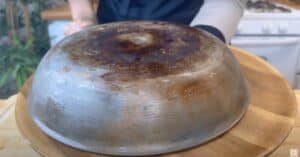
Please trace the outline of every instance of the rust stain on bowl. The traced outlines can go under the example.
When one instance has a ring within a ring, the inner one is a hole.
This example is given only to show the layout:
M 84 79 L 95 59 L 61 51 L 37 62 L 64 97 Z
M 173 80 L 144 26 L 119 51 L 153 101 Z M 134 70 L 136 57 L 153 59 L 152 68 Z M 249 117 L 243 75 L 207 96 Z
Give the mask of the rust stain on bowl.
M 214 41 L 199 36 L 199 32 L 186 26 L 180 25 L 159 25 L 160 28 L 149 26 L 150 27 L 138 24 L 125 23 L 121 25 L 114 25 L 105 28 L 105 31 L 97 31 L 97 30 L 88 32 L 88 38 L 83 38 L 79 40 L 73 40 L 63 46 L 63 50 L 68 53 L 73 62 L 82 64 L 86 66 L 97 67 L 105 67 L 111 71 L 101 77 L 107 80 L 118 80 L 127 81 L 139 79 L 150 78 L 180 73 L 184 71 L 193 69 L 193 62 L 204 62 L 208 57 L 209 50 L 205 51 L 205 49 L 209 49 L 208 45 Z

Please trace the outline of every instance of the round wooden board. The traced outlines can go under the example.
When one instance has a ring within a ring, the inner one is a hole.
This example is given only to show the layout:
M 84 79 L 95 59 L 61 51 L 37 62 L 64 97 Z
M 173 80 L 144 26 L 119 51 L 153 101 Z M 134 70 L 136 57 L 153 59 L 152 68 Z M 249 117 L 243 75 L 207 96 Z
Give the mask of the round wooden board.
M 17 96 L 15 95 L 12 96 L 4 100 L 2 99 L 0 99 L 0 123 L 6 119 L 9 115 L 10 112 L 14 105 L 13 105 L 15 101 Z
M 188 150 L 160 156 L 183 157 L 197 157 L 201 156 L 206 157 L 248 157 L 265 156 L 282 143 L 294 126 L 297 109 L 296 99 L 292 90 L 285 79 L 273 68 L 262 60 L 255 56 L 247 53 L 242 50 L 235 48 L 231 48 L 237 58 L 241 64 L 244 74 L 248 81 L 251 93 L 250 107 L 240 122 L 230 130 L 217 138 L 199 146 Z M 28 112 L 27 108 L 26 99 L 28 91 L 31 85 L 31 79 L 25 85 L 18 96 L 16 108 L 16 120 L 19 128 L 22 133 L 31 143 L 34 149 L 42 155 L 49 157 L 99 157 L 104 155 L 99 155 L 82 151 L 77 149 L 72 148 L 58 142 L 44 134 L 33 122 Z

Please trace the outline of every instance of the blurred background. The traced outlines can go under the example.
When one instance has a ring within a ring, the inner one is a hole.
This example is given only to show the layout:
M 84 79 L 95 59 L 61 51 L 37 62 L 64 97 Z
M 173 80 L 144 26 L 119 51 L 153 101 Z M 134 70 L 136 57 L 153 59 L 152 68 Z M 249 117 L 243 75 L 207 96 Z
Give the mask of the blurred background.
M 50 40 L 48 33 L 48 23 L 40 17 L 43 10 L 65 4 L 65 1 L 60 1 L 24 0 L 1 0 L 0 3 L 0 99 L 5 98 L 17 92 L 24 82 L 34 71 L 42 56 L 46 53 L 50 46 Z
M 63 29 L 71 22 L 71 15 L 67 1 L 57 0 L 49 0 L 45 1 L 39 0 L 1 0 L 0 3 L 0 99 L 6 98 L 17 92 L 24 82 L 31 76 L 40 60 L 50 47 L 54 45 L 64 37 Z M 300 42 L 300 5 L 299 0 L 252 0 L 248 3 L 247 8 L 234 37 L 231 39 L 231 45 L 242 48 L 260 57 L 270 63 L 281 72 L 293 88 L 300 88 L 300 66 L 299 62 Z M 94 6 L 97 6 L 98 0 L 93 0 Z

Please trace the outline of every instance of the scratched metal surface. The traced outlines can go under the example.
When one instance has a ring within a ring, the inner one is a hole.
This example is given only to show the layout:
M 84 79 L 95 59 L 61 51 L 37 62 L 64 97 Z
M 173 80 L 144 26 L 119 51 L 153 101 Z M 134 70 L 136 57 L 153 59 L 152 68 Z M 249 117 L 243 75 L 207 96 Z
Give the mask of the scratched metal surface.
M 171 152 L 191 147 L 205 142 L 225 132 L 239 120 L 247 108 L 249 96 L 246 84 L 238 63 L 228 48 L 215 38 L 208 34 L 185 26 L 160 22 L 123 22 L 96 26 L 70 36 L 66 38 L 50 50 L 39 65 L 34 78 L 28 101 L 30 113 L 35 123 L 49 136 L 61 142 L 76 148 L 97 153 L 115 155 L 150 155 Z

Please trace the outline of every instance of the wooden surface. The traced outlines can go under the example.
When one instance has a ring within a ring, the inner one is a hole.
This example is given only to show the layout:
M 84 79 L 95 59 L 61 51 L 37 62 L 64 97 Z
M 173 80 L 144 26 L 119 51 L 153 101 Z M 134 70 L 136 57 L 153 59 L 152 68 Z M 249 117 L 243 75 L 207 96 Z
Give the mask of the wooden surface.
M 9 98 L 10 99 L 4 100 L 0 99 L 0 123 L 6 119 L 8 114 L 13 106 L 14 103 L 15 105 L 15 101 L 17 96 L 16 95 Z
M 14 107 L 16 100 L 16 95 L 6 100 L 0 100 L 0 106 L 11 106 L 8 112 L 0 112 L 0 118 L 3 119 L 3 116 L 6 117 L 5 120 L 0 122 L 0 157 L 42 157 L 32 149 L 29 142 L 25 138 L 21 136 L 21 134 L 17 128 L 15 120 Z M 271 152 L 270 157 L 289 157 L 289 151 L 292 149 L 298 149 L 300 154 L 300 104 L 298 103 L 298 113 L 296 121 L 296 126 L 291 132 L 282 145 L 272 153 Z M 300 103 L 300 90 L 295 91 L 297 98 Z
M 72 20 L 72 18 L 70 8 L 68 4 L 64 5 L 57 7 L 49 9 L 42 11 L 41 15 L 42 19 L 47 20 Z M 96 12 L 99 1 L 100 0 L 93 0 L 93 7 L 95 12 Z
M 219 157 L 227 156 L 234 157 L 244 157 L 263 156 L 269 153 L 280 144 L 281 144 L 294 126 L 297 109 L 296 100 L 292 91 L 288 85 L 286 80 L 283 79 L 281 75 L 270 66 L 260 59 L 234 48 L 235 54 L 242 64 L 242 67 L 249 84 L 252 96 L 250 106 L 246 114 L 237 126 L 218 138 L 205 144 L 195 148 L 174 154 L 165 155 L 165 156 L 180 157 L 198 156 Z M 28 82 L 18 96 L 16 108 L 16 120 L 21 131 L 30 141 L 34 149 L 45 156 L 66 157 L 66 156 L 77 157 L 99 157 L 97 155 L 84 152 L 68 147 L 53 140 L 41 132 L 34 124 L 28 115 L 26 103 L 26 94 L 30 84 Z M 299 148 L 300 138 L 300 127 L 296 127 L 283 146 L 270 155 L 273 156 L 289 156 L 289 149 L 294 148 Z M 25 141 L 18 136 L 15 138 L 20 138 L 20 142 Z M 5 133 L 0 135 L 6 137 Z M 296 123 L 299 126 L 299 121 Z
M 296 3 L 291 1 L 292 0 L 273 0 L 276 2 L 289 6 L 296 9 L 300 9 L 300 3 Z
M 48 9 L 42 12 L 41 15 L 42 19 L 47 20 L 70 20 L 72 19 L 71 12 L 69 6 L 70 5 L 62 5 L 64 6 L 55 7 L 57 8 Z
M 0 157 L 40 157 L 31 147 L 29 143 L 21 134 L 17 127 L 15 120 L 14 107 L 16 103 L 16 101 L 17 95 L 15 95 L 6 100 L 0 100 L 0 106 L 4 106 L 8 107 L 9 106 L 6 111 L 2 110 L 0 119 L 2 119 L 2 121 L 0 121 Z

